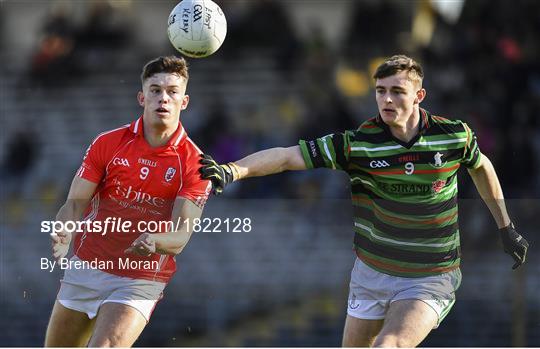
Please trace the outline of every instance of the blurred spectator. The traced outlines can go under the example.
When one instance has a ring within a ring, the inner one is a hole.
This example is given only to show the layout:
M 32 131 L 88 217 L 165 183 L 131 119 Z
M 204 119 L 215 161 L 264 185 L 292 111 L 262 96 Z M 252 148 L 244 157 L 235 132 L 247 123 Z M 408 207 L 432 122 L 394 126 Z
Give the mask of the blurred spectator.
M 114 50 L 122 48 L 130 44 L 132 37 L 132 26 L 128 25 L 131 18 L 129 14 L 129 8 L 117 8 L 109 2 L 101 0 L 88 3 L 90 8 L 87 19 L 82 27 L 77 27 L 72 20 L 73 15 L 66 6 L 55 7 L 50 16 L 46 18 L 42 29 L 43 37 L 36 52 L 32 57 L 31 68 L 31 77 L 46 85 L 61 85 L 76 74 L 80 78 L 84 74 L 111 68 L 111 63 L 119 60 L 109 59 L 116 54 Z
M 506 133 L 509 140 L 499 151 L 501 152 L 501 160 L 499 164 L 499 171 L 501 174 L 501 179 L 502 185 L 505 189 L 505 196 L 511 198 L 516 198 L 523 197 L 530 195 L 531 191 L 535 189 L 535 176 L 538 172 L 534 150 L 532 142 L 534 133 L 524 128 L 520 125 L 513 125 Z
M 134 25 L 131 24 L 132 18 L 130 15 L 130 2 L 117 2 L 126 6 L 113 6 L 114 2 L 101 0 L 99 1 L 91 2 L 89 12 L 85 22 L 81 28 L 77 31 L 76 41 L 75 54 L 81 65 L 87 73 L 102 72 L 108 70 L 112 70 L 116 68 L 113 62 L 119 62 L 118 57 L 118 53 L 132 42 Z
M 263 52 L 270 51 L 280 66 L 281 70 L 288 70 L 293 64 L 299 53 L 299 42 L 287 12 L 281 2 L 272 0 L 260 0 L 255 2 L 250 2 L 250 6 L 243 19 L 243 21 L 239 21 L 237 28 L 232 28 L 232 35 L 235 35 L 235 44 L 244 50 L 252 48 L 257 48 Z
M 7 29 L 5 17 L 5 11 L 3 6 L 0 6 L 0 50 L 3 50 L 5 45 Z
M 224 103 L 218 99 L 214 99 L 214 103 L 211 107 L 208 113 L 208 117 L 205 125 L 200 128 L 200 133 L 193 138 L 200 140 L 200 144 L 203 144 L 208 154 L 212 154 L 215 159 L 219 159 L 223 162 L 231 161 L 242 155 L 243 142 L 238 136 L 238 134 L 231 125 L 232 123 L 231 117 L 228 115 L 226 107 Z
M 370 56 L 389 56 L 395 53 L 396 47 L 400 47 L 400 33 L 410 31 L 410 25 L 411 19 L 410 6 L 405 2 L 393 0 L 384 0 L 382 1 L 362 1 L 354 2 L 355 7 L 352 11 L 349 29 L 344 39 L 345 44 L 344 49 L 345 55 L 354 61 L 359 60 L 364 60 Z
M 79 32 L 77 36 L 78 43 L 81 48 L 95 47 L 100 48 L 115 48 L 128 45 L 132 34 L 125 22 L 126 12 L 119 12 L 117 8 L 113 7 L 110 2 L 104 1 L 91 2 L 89 13 L 86 22 Z
M 5 190 L 4 194 L 17 194 L 22 192 L 26 183 L 27 176 L 36 162 L 38 155 L 38 149 L 35 132 L 28 130 L 19 130 L 13 134 L 7 145 L 6 157 L 3 160 L 0 171 L 3 184 Z
M 42 38 L 37 49 L 32 58 L 30 72 L 32 79 L 47 85 L 57 85 L 62 84 L 67 77 L 76 70 L 76 62 L 73 56 L 75 41 L 75 28 L 70 16 L 66 7 L 57 7 L 48 18 L 46 18 L 42 28 Z

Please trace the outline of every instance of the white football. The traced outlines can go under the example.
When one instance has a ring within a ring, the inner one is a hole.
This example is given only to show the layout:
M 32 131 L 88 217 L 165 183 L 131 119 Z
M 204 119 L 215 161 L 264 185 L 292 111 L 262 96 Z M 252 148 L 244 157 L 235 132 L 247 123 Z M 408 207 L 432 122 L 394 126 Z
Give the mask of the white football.
M 221 9 L 217 4 L 210 0 L 184 0 L 177 4 L 170 14 L 168 20 L 168 28 L 167 32 L 170 41 L 177 50 L 188 57 L 196 58 L 200 58 L 208 56 L 216 52 L 222 44 L 225 39 L 227 30 L 227 25 L 225 16 Z

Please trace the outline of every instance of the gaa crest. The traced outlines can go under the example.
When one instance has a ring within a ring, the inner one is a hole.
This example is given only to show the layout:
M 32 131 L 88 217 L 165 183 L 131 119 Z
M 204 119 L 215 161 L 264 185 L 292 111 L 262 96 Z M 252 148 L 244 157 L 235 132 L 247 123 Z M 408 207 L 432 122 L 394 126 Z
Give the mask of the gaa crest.
M 169 167 L 166 172 L 164 177 L 167 182 L 170 182 L 173 178 L 176 172 L 176 169 L 172 167 Z

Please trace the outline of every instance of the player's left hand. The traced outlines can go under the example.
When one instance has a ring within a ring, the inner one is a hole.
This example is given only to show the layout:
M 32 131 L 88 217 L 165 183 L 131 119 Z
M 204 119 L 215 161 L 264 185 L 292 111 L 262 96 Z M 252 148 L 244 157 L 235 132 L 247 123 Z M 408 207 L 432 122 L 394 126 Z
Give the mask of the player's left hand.
M 516 230 L 512 222 L 506 227 L 499 230 L 504 248 L 504 252 L 510 255 L 514 259 L 515 263 L 512 268 L 513 270 L 517 268 L 521 265 L 526 262 L 526 256 L 529 244 Z
M 143 256 L 147 257 L 156 252 L 156 248 L 155 241 L 151 234 L 147 233 L 143 233 L 135 240 L 133 242 L 130 247 L 123 252 L 127 254 L 131 253 L 136 255 Z

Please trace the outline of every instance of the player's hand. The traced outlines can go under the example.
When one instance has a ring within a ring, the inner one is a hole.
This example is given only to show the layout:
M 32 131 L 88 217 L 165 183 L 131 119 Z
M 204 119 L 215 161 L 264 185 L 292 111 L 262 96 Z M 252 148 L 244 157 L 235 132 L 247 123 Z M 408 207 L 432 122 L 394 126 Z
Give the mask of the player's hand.
M 209 155 L 204 154 L 200 156 L 203 158 L 199 161 L 203 166 L 199 170 L 203 179 L 208 179 L 212 181 L 213 187 L 213 193 L 217 195 L 221 194 L 226 186 L 232 182 L 234 178 L 232 170 L 228 164 L 220 165 Z
M 72 235 L 70 232 L 64 231 L 60 231 L 58 232 L 54 232 L 50 234 L 52 242 L 52 254 L 56 261 L 58 261 L 66 256 L 68 253 Z
M 130 247 L 125 250 L 124 249 L 124 253 L 128 254 L 130 253 L 141 256 L 147 257 L 156 252 L 156 248 L 155 241 L 152 234 L 147 233 L 143 233 L 135 240 L 133 242 Z
M 499 230 L 504 248 L 504 252 L 510 255 L 514 259 L 515 263 L 511 269 L 516 269 L 526 261 L 526 256 L 529 244 L 516 230 L 512 222 L 506 227 Z

